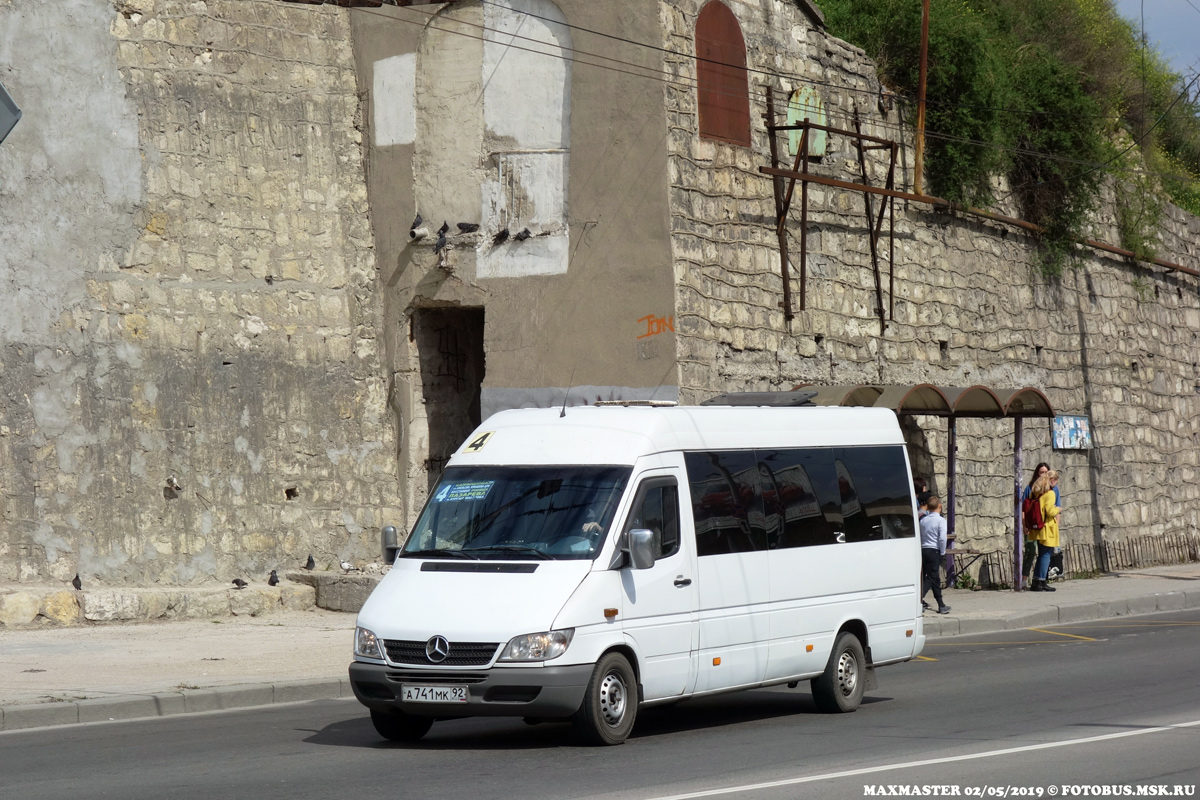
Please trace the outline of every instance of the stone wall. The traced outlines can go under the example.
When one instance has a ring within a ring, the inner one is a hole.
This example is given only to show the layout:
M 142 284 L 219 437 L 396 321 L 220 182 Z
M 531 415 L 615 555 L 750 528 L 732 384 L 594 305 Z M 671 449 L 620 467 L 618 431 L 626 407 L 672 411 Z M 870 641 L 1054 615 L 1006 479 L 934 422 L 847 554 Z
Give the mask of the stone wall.
M 375 341 L 379 322 L 373 240 L 368 219 L 357 82 L 346 11 L 257 0 L 14 0 L 0 5 L 0 75 L 27 114 L 0 153 L 0 582 L 69 580 L 78 570 L 86 583 L 184 584 L 242 576 L 253 582 L 314 555 L 320 565 L 377 556 L 377 526 L 397 515 L 396 436 L 387 415 L 386 386 Z
M 789 389 L 798 384 L 913 383 L 1043 388 L 1058 413 L 1090 415 L 1097 449 L 1089 452 L 1051 452 L 1046 422 L 1026 423 L 1025 467 L 1044 459 L 1063 472 L 1064 534 L 1071 542 L 1196 528 L 1200 505 L 1195 438 L 1200 431 L 1200 378 L 1195 347 L 1200 321 L 1196 279 L 1080 249 L 1078 266 L 1055 280 L 1037 270 L 1035 244 L 1026 233 L 970 217 L 953 217 L 916 203 L 897 205 L 894 298 L 888 296 L 887 257 L 881 261 L 885 308 L 894 301 L 894 315 L 881 335 L 862 195 L 813 185 L 809 194 L 807 308 L 785 323 L 771 181 L 757 170 L 770 162 L 764 119 L 766 85 L 774 88 L 781 109 L 791 91 L 807 83 L 818 88 L 835 127 L 850 128 L 857 107 L 866 133 L 903 142 L 898 109 L 886 109 L 873 65 L 860 50 L 824 34 L 795 4 L 781 0 L 727 0 L 743 27 L 750 63 L 752 148 L 740 147 L 698 137 L 693 31 L 703 0 L 670 0 L 661 4 L 664 38 L 669 68 L 680 80 L 665 87 L 668 116 L 673 240 L 677 289 L 676 325 L 682 402 L 696 402 L 721 391 Z M 961 420 L 958 425 L 958 530 L 963 543 L 984 549 L 1005 547 L 1011 528 L 1013 422 L 999 420 Z M 945 492 L 946 422 L 933 417 L 906 422 L 915 471 L 930 475 L 933 490 Z M 1163 237 L 1162 257 L 1199 268 L 1200 221 L 1172 208 Z M 858 156 L 847 137 L 833 136 L 828 154 L 811 170 L 843 180 L 859 180 Z M 799 310 L 799 203 L 789 219 L 793 300 Z M 882 185 L 886 167 L 877 154 L 868 158 L 874 185 Z M 1095 237 L 1116 243 L 1115 227 L 1107 222 L 1096 224 Z M 910 150 L 900 182 L 911 188 Z

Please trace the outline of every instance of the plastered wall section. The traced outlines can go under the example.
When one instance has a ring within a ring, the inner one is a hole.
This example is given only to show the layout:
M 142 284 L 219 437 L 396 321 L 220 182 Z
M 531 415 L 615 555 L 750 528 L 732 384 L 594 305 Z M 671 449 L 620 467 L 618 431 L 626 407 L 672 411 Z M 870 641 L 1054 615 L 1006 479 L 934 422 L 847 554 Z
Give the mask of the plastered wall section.
M 346 11 L 261 0 L 65 0 L 56 4 L 17 0 L 0 6 L 0 72 L 27 114 L 0 154 L 0 491 L 0 581 L 65 581 L 79 571 L 87 583 L 184 584 L 241 577 L 256 582 L 313 554 L 320 565 L 376 557 L 379 525 L 399 513 L 394 434 L 387 417 L 387 384 L 380 367 L 375 256 L 367 209 L 358 89 Z
M 667 211 L 667 158 L 663 98 L 658 80 L 588 65 L 605 62 L 580 56 L 570 67 L 565 218 L 565 259 L 546 275 L 535 252 L 524 269 L 520 244 L 507 243 L 504 263 L 512 276 L 493 277 L 495 264 L 482 270 L 480 252 L 491 252 L 491 234 L 457 235 L 456 222 L 480 223 L 481 188 L 495 174 L 494 149 L 512 147 L 513 133 L 545 123 L 541 89 L 485 110 L 483 89 L 499 55 L 491 50 L 483 73 L 473 65 L 482 60 L 480 36 L 498 37 L 482 3 L 458 2 L 451 10 L 459 36 L 442 36 L 437 53 L 420 56 L 427 28 L 446 14 L 436 5 L 351 11 L 361 86 L 371 87 L 369 187 L 384 297 L 384 352 L 398 424 L 406 512 L 410 522 L 426 499 L 429 432 L 422 377 L 440 369 L 438 353 L 421 354 L 411 321 L 415 309 L 458 306 L 484 309 L 484 415 L 506 407 L 559 404 L 573 384 L 572 403 L 633 396 L 677 397 L 673 310 L 675 301 Z M 594 52 L 650 68 L 626 71 L 656 75 L 661 63 L 656 51 L 587 33 L 591 28 L 638 41 L 656 41 L 661 35 L 656 7 L 638 2 L 602 3 L 565 0 L 555 5 L 568 23 L 574 54 Z M 408 227 L 419 209 L 431 232 L 445 221 L 452 226 L 445 256 L 434 253 L 435 235 L 411 242 Z M 426 102 L 429 86 L 452 83 L 454 99 Z M 503 39 L 519 48 L 548 49 L 523 40 Z M 418 196 L 450 199 L 417 207 Z M 562 64 L 552 64 L 547 74 L 563 74 Z M 430 175 L 428 163 L 449 165 Z M 407 103 L 412 112 L 395 109 L 396 103 Z M 410 60 L 412 88 L 406 85 Z
M 680 80 L 664 87 L 669 125 L 671 223 L 676 285 L 676 329 L 682 401 L 695 402 L 721 391 L 789 389 L 798 384 L 933 383 L 952 386 L 1039 387 L 1061 413 L 1088 415 L 1097 447 L 1091 451 L 1051 451 L 1046 421 L 1026 422 L 1025 468 L 1043 459 L 1062 471 L 1064 539 L 1074 543 L 1196 529 L 1200 507 L 1195 442 L 1200 429 L 1200 373 L 1197 362 L 1200 310 L 1196 279 L 1080 250 L 1078 264 L 1058 279 L 1046 278 L 1036 267 L 1036 246 L 1026 234 L 971 218 L 955 218 L 916 204 L 896 207 L 894 297 L 885 257 L 881 262 L 884 306 L 895 313 L 881 334 L 862 194 L 812 185 L 809 192 L 807 310 L 799 311 L 799 207 L 794 205 L 788 223 L 795 319 L 786 325 L 771 181 L 757 172 L 770 161 L 764 118 L 766 84 L 783 98 L 808 82 L 822 94 L 833 126 L 850 128 L 857 107 L 867 134 L 903 141 L 898 109 L 885 110 L 873 65 L 863 52 L 823 33 L 791 3 L 777 0 L 729 0 L 747 42 L 751 71 L 752 148 L 736 147 L 698 137 L 693 30 L 702 1 L 672 0 L 660 4 L 669 68 Z M 1013 422 L 963 419 L 958 422 L 958 533 L 963 544 L 985 550 L 1011 548 L 1013 476 Z M 914 417 L 905 424 L 915 471 L 929 476 L 934 492 L 946 493 L 946 422 Z M 1200 223 L 1177 209 L 1169 209 L 1159 254 L 1196 269 Z M 857 152 L 846 137 L 832 136 L 829 152 L 812 171 L 844 180 L 860 180 Z M 1099 216 L 1091 233 L 1102 241 L 1118 242 L 1110 205 Z M 867 157 L 873 184 L 882 185 L 887 165 L 877 156 Z M 900 163 L 898 184 L 912 187 L 910 149 Z

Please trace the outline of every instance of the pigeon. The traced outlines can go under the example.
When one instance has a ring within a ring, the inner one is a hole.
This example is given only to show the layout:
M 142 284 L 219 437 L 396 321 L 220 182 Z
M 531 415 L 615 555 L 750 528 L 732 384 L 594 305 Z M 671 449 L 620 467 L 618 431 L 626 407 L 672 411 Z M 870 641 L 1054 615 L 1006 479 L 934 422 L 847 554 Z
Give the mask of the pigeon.
M 509 239 L 509 230 L 505 228 L 501 230 L 494 236 L 492 241 L 493 245 L 500 245 Z
M 445 234 L 446 233 L 442 233 L 437 240 L 434 246 L 434 253 L 440 253 L 447 245 L 447 238 Z
M 306 563 L 301 568 L 312 571 L 315 567 L 315 562 L 312 554 L 309 554 Z
M 449 226 L 448 222 L 444 221 L 442 226 L 438 230 L 437 232 L 439 236 L 444 236 L 449 230 Z
M 532 235 L 531 231 L 527 228 L 525 228 L 513 238 L 517 241 L 524 241 L 531 237 Z
M 359 568 L 347 561 L 342 561 L 340 565 L 344 572 L 348 573 L 352 571 L 358 571 Z
M 456 225 L 462 233 L 472 233 L 478 231 L 480 225 L 473 223 L 469 223 L 461 222 Z
M 278 575 L 276 570 L 272 570 L 269 577 L 268 581 L 268 585 L 272 587 L 278 585 L 279 581 Z
M 73 586 L 76 590 L 82 590 L 82 585 L 81 580 L 79 574 L 77 573 L 71 582 Z
M 423 221 L 423 217 L 418 212 L 409 230 L 414 230 L 420 226 Z
M 173 474 L 168 477 L 166 484 L 172 489 L 178 491 L 182 488 L 180 484 L 177 480 L 175 475 Z
M 238 590 L 244 589 L 248 584 L 247 582 L 240 578 L 235 578 L 232 582 Z

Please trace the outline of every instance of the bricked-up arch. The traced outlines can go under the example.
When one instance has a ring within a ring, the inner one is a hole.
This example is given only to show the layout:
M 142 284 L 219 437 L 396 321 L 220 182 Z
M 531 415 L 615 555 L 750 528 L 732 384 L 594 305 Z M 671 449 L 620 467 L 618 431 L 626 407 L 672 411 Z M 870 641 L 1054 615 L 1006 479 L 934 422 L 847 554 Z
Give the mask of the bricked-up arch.
M 696 24 L 697 73 L 700 136 L 745 146 L 750 146 L 750 116 L 745 42 L 737 19 L 731 10 L 719 0 L 711 0 L 701 12 Z

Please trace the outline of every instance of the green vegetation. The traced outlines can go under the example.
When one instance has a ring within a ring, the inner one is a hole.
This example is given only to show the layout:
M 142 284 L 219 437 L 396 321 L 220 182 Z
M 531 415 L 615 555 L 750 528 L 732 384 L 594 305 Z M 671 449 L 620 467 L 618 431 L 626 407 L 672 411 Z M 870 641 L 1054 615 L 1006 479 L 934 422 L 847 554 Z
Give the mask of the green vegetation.
M 1161 192 L 1190 213 L 1200 215 L 1200 103 L 1157 51 L 1142 48 L 1136 27 L 1117 15 L 1112 0 L 932 0 L 928 67 L 926 164 L 930 192 L 949 200 L 983 206 L 995 204 L 993 176 L 1006 175 L 1023 217 L 1044 227 L 1043 267 L 1055 274 L 1065 265 L 1109 175 L 1117 178 L 1116 199 L 1122 244 L 1142 257 L 1151 257 L 1162 213 Z M 821 0 L 830 33 L 860 46 L 878 62 L 882 81 L 909 99 L 906 121 L 913 124 L 918 83 L 921 0 Z

